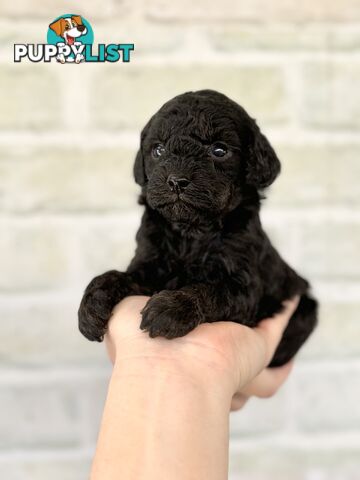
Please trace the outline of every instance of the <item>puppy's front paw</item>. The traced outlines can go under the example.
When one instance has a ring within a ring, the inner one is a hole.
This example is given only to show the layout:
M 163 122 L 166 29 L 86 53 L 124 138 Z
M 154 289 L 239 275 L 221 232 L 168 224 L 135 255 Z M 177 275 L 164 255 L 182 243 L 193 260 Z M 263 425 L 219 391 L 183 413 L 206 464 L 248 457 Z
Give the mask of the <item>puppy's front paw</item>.
M 131 279 L 127 274 L 113 270 L 96 277 L 92 280 L 86 289 L 78 312 L 79 328 L 82 334 L 91 341 L 102 341 L 114 306 L 122 299 L 126 296 L 132 293 L 137 293 L 137 285 L 133 283 Z
M 57 54 L 56 60 L 60 63 L 65 64 L 66 61 L 65 58 L 64 54 L 59 54 L 58 56 Z
M 202 320 L 200 312 L 197 303 L 197 299 L 192 295 L 182 291 L 174 291 L 164 290 L 151 298 L 142 311 L 142 320 L 140 326 L 141 329 L 149 332 L 150 337 L 162 336 L 169 339 L 184 336 L 196 327 Z
M 91 341 L 102 341 L 105 333 L 107 324 L 111 314 L 113 305 L 110 301 L 106 291 L 99 288 L 94 288 L 88 290 L 84 296 L 78 312 L 79 328 L 82 334 Z
M 78 64 L 84 61 L 85 58 L 84 55 L 80 54 L 77 54 L 75 59 L 75 63 Z

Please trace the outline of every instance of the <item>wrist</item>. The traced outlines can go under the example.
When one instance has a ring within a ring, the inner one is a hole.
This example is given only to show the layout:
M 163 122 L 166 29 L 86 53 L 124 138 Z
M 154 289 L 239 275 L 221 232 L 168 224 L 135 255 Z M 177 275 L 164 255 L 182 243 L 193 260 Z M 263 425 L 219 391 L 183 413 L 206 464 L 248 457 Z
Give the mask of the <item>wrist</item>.
M 133 358 L 118 357 L 113 370 L 106 407 L 108 413 L 104 415 L 101 440 L 102 450 L 99 450 L 95 461 L 94 470 L 101 478 L 166 478 L 171 471 L 173 480 L 181 480 L 193 478 L 193 471 L 208 472 L 205 477 L 210 480 L 222 478 L 226 478 L 227 464 L 229 401 L 226 395 L 218 388 L 188 371 L 188 367 L 164 358 L 151 357 L 146 363 L 142 357 Z M 108 457 L 108 449 L 113 449 L 115 458 L 126 458 L 113 472 L 104 474 L 104 469 L 111 469 L 111 465 L 101 463 L 101 458 Z M 113 427 L 114 414 L 121 426 L 120 430 Z M 106 442 L 109 436 L 114 437 L 116 441 Z M 161 451 L 161 462 L 154 462 L 159 456 Z M 141 452 L 141 463 L 137 453 Z M 128 433 L 124 438 L 123 431 Z
M 124 391 L 133 391 L 135 397 L 143 399 L 135 408 L 139 408 L 151 416 L 162 419 L 162 423 L 166 423 L 166 414 L 170 417 L 177 412 L 179 408 L 188 410 L 189 414 L 199 409 L 206 416 L 206 411 L 219 414 L 220 410 L 226 416 L 229 412 L 232 395 L 218 382 L 214 381 L 213 377 L 202 375 L 197 371 L 191 372 L 187 365 L 183 365 L 179 362 L 170 362 L 168 358 L 162 357 L 148 357 L 145 362 L 142 356 L 141 358 L 125 362 L 125 358 L 115 362 L 112 377 L 114 381 L 122 384 Z

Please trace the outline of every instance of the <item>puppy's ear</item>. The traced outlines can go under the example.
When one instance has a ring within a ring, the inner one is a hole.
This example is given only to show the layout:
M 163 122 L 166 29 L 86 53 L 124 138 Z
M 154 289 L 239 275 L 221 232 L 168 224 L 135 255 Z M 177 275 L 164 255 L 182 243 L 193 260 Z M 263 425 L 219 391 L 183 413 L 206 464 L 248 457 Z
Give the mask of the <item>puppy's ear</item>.
M 250 143 L 249 148 L 250 152 L 247 167 L 246 182 L 252 185 L 259 189 L 265 188 L 272 184 L 280 172 L 281 167 L 280 162 L 274 150 L 265 136 L 261 132 L 255 121 L 252 130 L 252 140 Z
M 143 154 L 140 145 L 140 148 L 136 155 L 133 172 L 134 172 L 134 174 L 135 182 L 141 186 L 144 186 L 146 181 L 145 167 Z
M 61 18 L 60 19 L 56 21 L 49 25 L 49 28 L 53 30 L 56 34 L 56 35 L 61 36 L 64 31 L 64 20 L 65 19 Z
M 71 17 L 73 21 L 74 20 L 77 25 L 82 25 L 82 20 L 81 16 L 73 16 Z
M 143 129 L 141 133 L 140 143 L 140 147 L 136 155 L 133 171 L 135 180 L 135 182 L 141 186 L 144 186 L 147 180 L 145 169 L 145 161 L 143 151 L 143 143 L 150 127 L 153 116 L 148 122 Z

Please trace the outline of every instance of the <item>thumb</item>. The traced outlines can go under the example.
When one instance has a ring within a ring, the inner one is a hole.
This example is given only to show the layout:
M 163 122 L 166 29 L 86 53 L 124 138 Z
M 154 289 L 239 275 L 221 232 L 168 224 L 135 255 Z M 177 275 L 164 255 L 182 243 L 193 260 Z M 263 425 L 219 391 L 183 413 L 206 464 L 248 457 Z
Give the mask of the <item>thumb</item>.
M 282 337 L 284 331 L 289 321 L 299 302 L 299 296 L 288 301 L 284 302 L 284 309 L 279 313 L 269 318 L 263 320 L 254 328 L 250 328 L 233 322 L 229 322 L 229 326 L 226 332 L 230 339 L 229 343 L 232 347 L 236 373 L 236 389 L 237 391 L 247 384 L 261 372 L 269 364 Z
M 269 364 L 279 344 L 291 317 L 297 308 L 300 298 L 299 296 L 296 296 L 291 299 L 283 302 L 283 310 L 272 317 L 262 320 L 254 329 L 255 332 L 263 338 L 266 346 L 266 354 L 267 354 L 265 367 Z

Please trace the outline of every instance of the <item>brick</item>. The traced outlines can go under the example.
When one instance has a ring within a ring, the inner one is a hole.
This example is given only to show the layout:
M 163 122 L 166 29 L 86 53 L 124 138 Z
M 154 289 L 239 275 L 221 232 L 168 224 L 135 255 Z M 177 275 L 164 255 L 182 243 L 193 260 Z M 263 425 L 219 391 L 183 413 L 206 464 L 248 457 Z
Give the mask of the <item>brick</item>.
M 121 18 L 117 17 L 108 20 L 96 22 L 96 43 L 133 43 L 136 49 L 131 53 L 134 63 L 139 56 L 150 54 L 161 54 L 179 51 L 185 45 L 185 39 L 184 30 L 182 26 L 162 24 L 155 24 L 143 21 L 137 16 L 123 23 Z M 121 22 L 121 28 L 119 31 L 119 22 Z
M 6 459 L 6 454 L 13 450 L 48 451 L 60 452 L 66 450 L 76 452 L 76 449 L 88 449 L 94 447 L 107 392 L 107 387 L 111 371 L 110 365 L 108 369 L 100 370 L 85 369 L 74 371 L 73 367 L 67 370 L 37 369 L 17 370 L 16 375 L 11 376 L 11 370 L 3 377 L 0 386 L 0 408 L 8 414 L 0 418 L 0 449 L 3 454 L 0 459 L 0 472 L 2 465 L 2 460 Z M 14 429 L 14 418 L 18 419 Z M 23 374 L 24 381 L 20 381 Z
M 101 69 L 97 69 L 97 74 L 92 80 L 91 111 L 94 124 L 102 128 L 142 127 L 161 105 L 175 95 L 191 90 L 210 88 L 221 91 L 240 103 L 254 116 L 258 116 L 264 122 L 281 122 L 286 120 L 288 114 L 286 106 L 284 78 L 283 71 L 277 66 L 234 66 L 224 65 L 220 66 L 197 65 L 171 66 L 145 65 L 141 66 L 130 64 L 118 69 L 111 69 L 105 65 Z M 111 102 L 107 101 L 111 94 Z
M 59 125 L 59 117 L 58 113 L 61 108 L 61 101 L 59 93 L 59 82 L 54 70 L 52 70 L 45 64 L 36 64 L 33 66 L 26 65 L 19 63 L 12 66 L 7 66 L 2 68 L 0 74 L 0 102 L 2 107 L 0 111 L 0 128 L 7 130 L 13 128 L 17 130 L 24 128 L 35 129 L 41 128 L 46 129 Z
M 112 221 L 89 225 L 82 229 L 78 236 L 78 241 L 80 245 L 79 252 L 79 261 L 82 265 L 83 278 L 88 282 L 93 276 L 114 268 L 121 271 L 125 271 L 135 253 L 136 244 L 135 241 L 135 236 L 140 224 L 142 210 L 140 207 L 137 213 L 128 217 L 124 216 Z
M 328 62 L 308 62 L 304 66 L 302 74 L 303 92 L 303 97 L 301 102 L 300 117 L 303 123 L 308 126 L 323 128 L 339 128 L 358 129 L 360 126 L 360 94 L 357 85 L 360 80 L 360 64 L 355 62 L 329 60 Z
M 310 279 L 314 283 L 318 281 L 326 281 L 330 279 L 334 281 L 353 281 L 359 279 L 359 271 L 358 266 L 360 259 L 359 255 L 360 235 L 360 223 L 349 220 L 343 222 L 328 214 L 314 213 L 309 208 L 306 220 L 298 218 L 296 208 L 287 215 L 280 217 L 279 222 L 271 223 L 271 209 L 267 208 L 268 220 L 264 222 L 264 226 L 285 260 L 301 274 Z
M 325 279 L 346 279 L 350 280 L 359 278 L 360 248 L 360 223 L 338 223 L 330 218 L 325 218 L 316 222 L 299 226 L 298 249 L 298 256 L 293 266 L 311 278 L 315 277 Z
M 313 361 L 315 359 L 337 359 L 360 358 L 360 339 L 359 322 L 360 302 L 331 302 L 330 300 L 320 299 L 319 322 L 318 328 L 314 333 L 306 347 L 301 351 L 301 358 Z
M 348 25 L 344 24 L 341 28 L 333 28 L 329 35 L 329 49 L 355 51 L 359 49 L 360 41 L 360 31 L 356 25 Z M 339 25 L 336 26 L 339 27 Z
M 360 6 L 356 0 L 334 0 L 330 3 L 326 0 L 319 0 L 315 3 L 310 0 L 305 0 L 299 4 L 294 5 L 292 0 L 269 2 L 265 0 L 245 0 L 241 2 L 234 0 L 225 0 L 221 3 L 202 0 L 194 3 L 190 0 L 186 0 L 180 3 L 163 0 L 157 0 L 146 4 L 145 11 L 152 19 L 180 21 L 198 20 L 208 21 L 235 20 L 261 22 L 279 21 L 299 22 L 310 21 L 354 21 L 360 18 Z
M 15 460 L 4 460 L 0 461 L 0 477 L 9 480 L 26 480 L 30 479 L 43 480 L 47 480 L 50 478 L 53 480 L 84 480 L 88 479 L 92 459 L 88 456 L 77 455 L 75 459 L 73 455 L 65 454 L 61 454 L 59 459 L 54 454 L 54 458 L 50 458 L 40 459 L 35 457 L 31 459 L 27 458 L 18 458 Z
M 255 436 L 259 437 L 273 433 L 279 432 L 285 428 L 287 419 L 285 414 L 289 393 L 285 386 L 274 397 L 265 400 L 263 399 L 253 398 L 247 403 L 245 407 L 238 412 L 231 413 L 230 418 L 230 432 L 231 438 L 238 438 Z
M 346 217 L 347 210 L 333 211 L 329 210 L 299 209 L 291 209 L 287 211 L 277 211 L 275 217 L 270 204 L 267 204 L 267 208 L 263 209 L 264 227 L 269 234 L 271 239 L 282 255 L 299 273 L 310 279 L 311 283 L 332 281 L 337 282 L 344 281 L 350 283 L 359 279 L 359 265 L 360 224 L 356 217 Z
M 311 145 L 313 144 L 294 146 L 282 144 L 277 145 L 272 142 L 278 154 L 282 164 L 282 172 L 269 191 L 268 195 L 269 199 L 266 203 L 270 205 L 296 206 L 311 205 L 353 205 L 360 202 L 360 188 L 358 180 L 360 173 L 360 164 L 358 160 L 360 153 L 360 145 L 348 143 L 344 145 L 334 145 L 330 143 L 319 145 Z
M 92 22 L 92 18 L 96 18 L 100 17 L 109 16 L 113 14 L 115 10 L 113 0 L 109 0 L 105 5 L 101 0 L 81 0 L 77 2 L 75 12 L 73 2 L 66 0 L 55 0 L 50 4 L 46 4 L 40 0 L 34 0 L 30 3 L 25 0 L 20 0 L 16 2 L 2 2 L 0 8 L 0 16 L 31 18 L 44 18 L 44 29 L 47 29 L 48 24 L 55 18 L 60 15 L 67 13 L 84 13 L 85 18 Z M 124 15 L 129 8 L 129 2 L 121 1 Z
M 10 224 L 5 221 L 0 221 L 0 261 L 1 265 L 0 290 L 17 291 L 42 288 L 47 289 L 57 286 L 64 285 L 70 267 L 66 251 L 67 240 L 65 235 L 45 221 L 33 225 L 25 224 Z
M 339 365 L 319 366 L 312 364 L 300 369 L 295 370 L 292 376 L 292 381 L 295 387 L 294 392 L 293 417 L 299 430 L 309 432 L 335 432 L 358 431 L 360 427 L 360 412 L 358 406 L 358 400 L 360 392 L 360 368 L 355 365 L 340 364 Z
M 77 321 L 77 311 L 82 295 L 82 288 L 74 289 L 74 300 L 52 300 L 38 301 L 25 300 L 21 302 L 15 300 L 7 305 L 0 305 L 0 316 L 2 320 L 2 341 L 0 347 L 0 355 L 3 366 L 30 367 L 52 366 L 61 365 L 73 367 L 77 365 L 109 365 L 104 345 L 94 342 L 90 342 L 83 337 L 78 330 Z M 26 328 L 23 327 L 26 321 Z
M 358 265 L 360 260 L 359 254 L 360 236 L 360 222 L 342 218 L 344 214 L 341 210 L 336 216 L 329 211 L 314 211 L 310 208 L 303 210 L 291 209 L 287 212 L 277 212 L 277 217 L 272 220 L 273 212 L 269 203 L 263 212 L 264 222 L 264 228 L 269 234 L 272 241 L 286 261 L 301 274 L 310 279 L 312 283 L 322 281 L 342 281 L 349 282 L 356 281 L 359 277 Z
M 46 43 L 46 36 L 47 32 L 43 22 L 36 20 L 30 21 L 25 19 L 14 22 L 13 20 L 1 18 L 0 21 L 0 33 L 1 49 L 4 49 L 5 54 L 5 45 L 8 55 L 10 45 L 10 50 L 13 49 L 13 44 L 20 43 Z
M 84 444 L 92 447 L 96 445 L 103 412 L 105 404 L 108 389 L 108 385 L 111 374 L 111 369 L 109 364 L 108 367 L 108 374 L 105 376 L 96 380 L 89 381 L 79 393 L 79 399 L 82 415 L 82 436 Z
M 328 48 L 329 31 L 323 27 L 308 25 L 281 24 L 276 26 L 270 25 L 245 25 L 241 24 L 236 26 L 231 25 L 222 26 L 212 25 L 206 28 L 206 35 L 210 43 L 216 50 L 230 52 L 234 52 L 248 50 L 260 50 L 264 51 L 275 50 L 287 51 L 298 50 L 320 50 Z
M 270 218 L 266 218 L 262 218 L 262 223 L 263 227 L 271 242 L 274 247 L 280 252 L 283 259 L 291 263 L 294 257 L 296 259 L 297 247 L 296 238 L 298 233 L 297 232 L 296 225 L 292 224 L 287 224 L 285 233 L 283 224 L 272 223 Z M 266 210 L 268 210 L 271 218 L 271 208 Z
M 358 461 L 360 450 L 355 446 L 345 449 L 330 448 L 324 449 L 311 447 L 305 448 L 277 447 L 270 444 L 265 447 L 261 447 L 255 448 L 250 451 L 245 451 L 240 447 L 230 449 L 230 480 L 267 480 L 271 479 L 282 480 L 321 480 L 356 480 L 358 477 Z
M 18 448 L 35 448 L 74 447 L 80 444 L 81 438 L 81 428 L 79 405 L 77 399 L 77 387 L 59 383 L 52 385 L 44 385 L 32 386 L 28 385 L 18 386 L 0 385 L 0 399 L 1 411 L 7 414 L 0 417 L 0 447 L 3 451 Z
M 258 25 L 254 24 L 222 25 L 210 25 L 205 27 L 204 32 L 208 41 L 212 47 L 221 52 L 232 52 L 253 50 L 290 52 L 293 51 L 350 51 L 359 49 L 360 35 L 359 29 L 350 25 L 332 24 L 300 24 L 287 24 L 270 24 Z
M 101 148 L 87 149 L 80 146 L 60 147 L 56 146 L 51 148 L 4 148 L 1 154 L 0 169 L 1 176 L 0 185 L 0 209 L 19 212 L 42 211 L 102 211 L 111 209 L 120 210 L 125 210 L 136 206 L 137 197 L 140 192 L 133 179 L 132 169 L 135 156 L 135 149 L 111 148 Z

